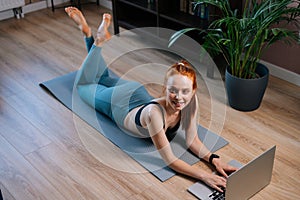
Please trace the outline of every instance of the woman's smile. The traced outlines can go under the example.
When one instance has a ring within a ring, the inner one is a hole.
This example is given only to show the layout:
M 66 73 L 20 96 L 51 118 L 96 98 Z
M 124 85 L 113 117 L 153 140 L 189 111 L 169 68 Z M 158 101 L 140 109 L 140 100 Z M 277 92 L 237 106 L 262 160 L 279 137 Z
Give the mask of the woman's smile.
M 192 87 L 193 83 L 188 77 L 178 74 L 177 74 L 170 77 L 169 78 L 167 82 L 167 94 L 166 99 L 167 97 L 167 102 L 171 105 L 172 109 L 177 110 L 175 111 L 181 110 L 189 103 L 194 93 Z
M 177 100 L 173 101 L 173 104 L 177 107 L 183 107 L 185 103 L 184 101 L 175 101 Z

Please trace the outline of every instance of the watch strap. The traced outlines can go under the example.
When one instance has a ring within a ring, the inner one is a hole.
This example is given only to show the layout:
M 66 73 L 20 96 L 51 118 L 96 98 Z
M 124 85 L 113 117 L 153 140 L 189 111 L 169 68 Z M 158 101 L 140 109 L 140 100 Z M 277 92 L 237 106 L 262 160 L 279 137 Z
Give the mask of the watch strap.
M 220 158 L 220 156 L 216 154 L 214 154 L 212 153 L 209 158 L 209 163 L 214 166 L 214 164 L 212 162 L 214 158 Z

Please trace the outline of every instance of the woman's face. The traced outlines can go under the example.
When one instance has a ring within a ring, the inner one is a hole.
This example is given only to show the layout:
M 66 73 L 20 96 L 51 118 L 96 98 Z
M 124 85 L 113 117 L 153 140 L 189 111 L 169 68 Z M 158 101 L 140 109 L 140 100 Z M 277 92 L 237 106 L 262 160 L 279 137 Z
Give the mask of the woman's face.
M 182 110 L 185 106 L 189 104 L 190 101 L 194 94 L 193 85 L 193 84 L 192 80 L 185 76 L 178 74 L 170 76 L 167 80 L 166 87 L 166 98 L 167 104 L 169 104 L 173 110 L 178 111 Z

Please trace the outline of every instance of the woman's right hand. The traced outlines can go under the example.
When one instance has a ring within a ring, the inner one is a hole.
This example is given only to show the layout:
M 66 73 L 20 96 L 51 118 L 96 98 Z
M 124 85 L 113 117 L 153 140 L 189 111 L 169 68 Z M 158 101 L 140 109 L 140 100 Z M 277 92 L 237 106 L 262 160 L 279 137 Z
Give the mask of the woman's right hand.
M 202 177 L 202 181 L 208 185 L 210 187 L 219 191 L 219 192 L 223 192 L 222 188 L 225 188 L 226 186 L 226 178 L 220 176 L 212 173 L 213 174 L 207 173 L 205 173 Z

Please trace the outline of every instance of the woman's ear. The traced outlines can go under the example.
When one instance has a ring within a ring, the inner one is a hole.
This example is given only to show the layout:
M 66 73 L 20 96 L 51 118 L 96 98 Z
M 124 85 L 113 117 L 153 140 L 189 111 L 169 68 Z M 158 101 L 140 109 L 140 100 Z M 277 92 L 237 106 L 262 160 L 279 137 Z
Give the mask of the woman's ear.
M 166 96 L 166 86 L 164 85 L 162 89 L 162 96 Z
M 197 89 L 193 89 L 192 93 L 194 94 L 192 95 L 196 95 L 196 93 Z

